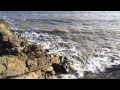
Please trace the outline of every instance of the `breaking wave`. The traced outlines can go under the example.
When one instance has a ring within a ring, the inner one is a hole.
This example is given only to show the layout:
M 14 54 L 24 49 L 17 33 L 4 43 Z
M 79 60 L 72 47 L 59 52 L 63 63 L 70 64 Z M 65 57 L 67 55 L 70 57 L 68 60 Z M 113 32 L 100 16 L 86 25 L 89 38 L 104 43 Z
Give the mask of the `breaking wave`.
M 45 49 L 49 49 L 49 53 L 57 53 L 66 56 L 68 59 L 68 72 L 70 72 L 70 74 L 62 74 L 58 75 L 58 78 L 76 79 L 84 77 L 84 73 L 89 71 L 93 73 L 97 73 L 105 71 L 106 68 L 109 68 L 113 66 L 111 65 L 116 65 L 120 64 L 120 41 L 119 43 L 120 37 L 120 24 L 119 26 L 120 21 L 119 20 L 120 12 L 86 12 L 56 12 L 43 12 L 35 11 L 37 12 L 32 11 L 34 12 L 7 12 L 9 13 L 4 12 L 0 12 L 0 17 L 8 21 L 11 26 L 13 30 L 19 33 L 24 37 L 24 36 L 28 38 L 29 42 L 33 44 L 41 44 Z

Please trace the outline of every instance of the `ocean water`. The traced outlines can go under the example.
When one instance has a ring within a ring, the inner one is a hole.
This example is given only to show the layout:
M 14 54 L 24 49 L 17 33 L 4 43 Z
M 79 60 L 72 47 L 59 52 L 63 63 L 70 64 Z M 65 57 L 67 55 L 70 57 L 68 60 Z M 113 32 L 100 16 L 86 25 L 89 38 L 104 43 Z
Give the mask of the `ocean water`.
M 45 49 L 49 49 L 51 51 L 48 53 L 55 53 L 66 56 L 68 59 L 67 70 L 71 73 L 69 74 L 62 74 L 58 75 L 58 78 L 75 79 L 82 78 L 84 77 L 84 73 L 87 72 L 97 73 L 105 71 L 105 67 L 106 68 L 112 67 L 112 65 L 119 65 L 120 63 L 120 12 L 118 11 L 0 11 L 0 18 L 4 19 L 9 22 L 10 25 L 13 30 L 19 33 L 23 36 L 28 37 L 29 41 L 29 43 L 35 44 L 39 44 L 43 45 Z

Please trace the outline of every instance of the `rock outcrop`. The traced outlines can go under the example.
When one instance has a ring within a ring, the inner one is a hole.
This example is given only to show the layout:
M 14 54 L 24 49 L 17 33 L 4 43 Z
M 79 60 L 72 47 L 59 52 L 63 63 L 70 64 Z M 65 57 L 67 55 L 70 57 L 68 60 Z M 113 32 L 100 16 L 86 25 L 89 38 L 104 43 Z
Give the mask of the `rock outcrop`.
M 42 46 L 38 45 L 32 45 L 28 44 L 28 43 L 27 39 L 22 37 L 19 35 L 15 34 L 15 32 L 12 32 L 12 31 L 9 26 L 8 23 L 3 20 L 0 20 L 0 78 L 3 79 L 56 79 L 56 76 L 54 76 L 58 73 L 67 73 L 65 67 L 64 69 L 64 65 L 66 61 L 66 57 L 57 55 L 58 54 L 47 54 L 48 50 L 44 50 Z

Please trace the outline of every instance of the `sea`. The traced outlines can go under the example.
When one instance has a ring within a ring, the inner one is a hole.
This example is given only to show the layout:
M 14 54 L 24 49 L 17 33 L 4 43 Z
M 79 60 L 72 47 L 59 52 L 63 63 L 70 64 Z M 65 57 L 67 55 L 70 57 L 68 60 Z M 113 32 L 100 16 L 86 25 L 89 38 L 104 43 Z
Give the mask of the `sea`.
M 12 30 L 20 34 L 24 37 L 28 38 L 30 44 L 41 44 L 45 49 L 49 49 L 49 53 L 53 53 L 65 56 L 68 58 L 68 62 L 67 69 L 69 73 L 67 74 L 61 74 L 57 75 L 58 78 L 63 79 L 75 79 L 84 78 L 86 74 L 85 75 L 86 72 L 97 73 L 103 72 L 107 69 L 105 68 L 110 68 L 114 65 L 119 65 L 120 63 L 120 11 L 0 11 L 0 18 L 5 20 L 9 23 Z

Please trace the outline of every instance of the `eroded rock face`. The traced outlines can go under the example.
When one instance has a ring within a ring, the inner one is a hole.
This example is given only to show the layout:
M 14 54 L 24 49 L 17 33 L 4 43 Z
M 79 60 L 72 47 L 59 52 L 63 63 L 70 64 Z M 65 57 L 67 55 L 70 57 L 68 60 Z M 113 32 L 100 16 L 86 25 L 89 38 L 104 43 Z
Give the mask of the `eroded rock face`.
M 8 23 L 3 20 L 0 20 L 0 47 L 1 51 L 0 49 L 0 55 L 4 54 L 8 54 L 6 55 L 11 54 L 17 54 L 21 52 L 20 48 L 24 46 L 27 42 L 28 41 L 24 38 L 21 38 L 20 35 L 16 35 L 15 33 L 11 32 L 11 30 L 8 24 Z
M 66 60 L 65 57 L 54 54 L 47 54 L 48 51 L 43 49 L 44 48 L 40 45 L 29 45 L 27 39 L 25 38 L 23 38 L 19 35 L 18 35 L 11 31 L 9 25 L 4 20 L 0 20 L 0 78 L 3 79 L 38 79 L 56 79 L 55 73 L 56 74 L 57 72 L 61 73 L 65 72 L 65 68 L 63 67 Z

